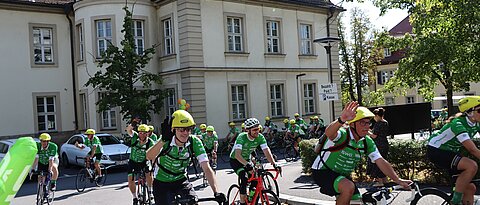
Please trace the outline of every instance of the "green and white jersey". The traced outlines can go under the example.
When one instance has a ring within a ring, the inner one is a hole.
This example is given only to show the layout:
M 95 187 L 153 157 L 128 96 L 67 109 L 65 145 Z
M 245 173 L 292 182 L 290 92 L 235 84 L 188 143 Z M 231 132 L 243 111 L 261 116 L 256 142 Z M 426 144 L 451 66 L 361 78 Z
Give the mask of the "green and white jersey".
M 234 128 L 230 128 L 229 133 L 233 135 L 234 136 L 240 133 L 240 130 L 236 127 L 232 127 Z
M 341 150 L 335 152 L 323 151 L 317 157 L 312 165 L 312 169 L 320 170 L 321 169 L 327 169 L 329 168 L 338 173 L 345 176 L 349 176 L 354 169 L 361 160 L 362 156 L 367 155 L 372 162 L 382 157 L 377 148 L 372 138 L 368 136 L 361 138 L 358 142 L 354 139 L 353 135 L 349 129 L 340 128 L 337 133 L 337 137 L 333 140 L 327 139 L 322 149 L 327 149 L 330 147 L 335 146 L 340 144 L 346 140 L 349 140 L 349 146 L 347 146 Z M 367 148 L 366 153 L 364 147 L 366 143 Z M 324 165 L 324 161 L 325 163 L 327 166 Z
M 305 132 L 300 128 L 301 127 L 297 125 L 295 126 L 291 126 L 288 130 L 287 132 L 294 134 L 296 133 L 298 135 L 296 136 L 305 135 Z
M 189 141 L 182 147 L 177 146 L 175 142 L 175 136 L 172 137 L 168 143 L 165 143 L 162 149 L 169 150 L 165 155 L 160 154 L 158 158 L 157 165 L 155 169 L 154 175 L 156 180 L 163 182 L 171 182 L 187 178 L 187 168 L 190 163 L 191 159 L 190 153 L 197 157 L 198 162 L 201 163 L 207 161 L 208 163 L 208 158 L 206 154 L 205 149 L 200 139 L 195 136 L 191 135 Z M 188 152 L 192 148 L 193 153 Z
M 44 165 L 48 165 L 49 164 L 49 160 L 58 157 L 58 151 L 57 153 L 58 148 L 56 144 L 52 142 L 49 142 L 47 148 L 43 149 L 41 143 L 39 142 L 37 142 L 37 148 L 38 152 L 37 152 L 39 160 L 37 161 L 40 163 Z
M 443 126 L 438 132 L 434 132 L 428 141 L 428 145 L 443 150 L 455 152 L 459 152 L 461 147 L 463 147 L 462 143 L 467 140 L 472 139 L 476 133 L 480 131 L 480 124 L 471 122 L 466 116 L 462 116 L 454 119 L 449 123 Z
M 146 153 L 147 149 L 153 146 L 154 144 L 153 140 L 148 137 L 146 139 L 145 143 L 141 143 L 137 132 L 134 131 L 132 135 L 132 137 L 130 147 L 131 147 L 130 160 L 134 161 L 135 162 L 142 162 L 146 161 Z
M 241 155 L 245 160 L 249 161 L 251 153 L 259 146 L 260 146 L 262 150 L 267 149 L 268 147 L 265 137 L 261 134 L 259 133 L 257 137 L 253 139 L 249 138 L 247 132 L 244 132 L 239 134 L 236 140 L 229 158 L 235 159 L 235 150 L 239 150 L 238 149 L 242 150 Z
M 148 137 L 154 141 L 152 142 L 157 142 L 159 140 L 158 136 L 154 133 L 153 133 Z
M 196 135 L 202 135 L 201 129 L 197 127 L 194 127 L 194 128 L 191 134 Z
M 84 145 L 88 147 L 92 150 L 95 145 L 97 147 L 95 153 L 96 154 L 104 153 L 103 152 L 103 146 L 102 146 L 100 141 L 98 137 L 94 135 L 91 141 L 87 136 L 85 136 L 85 140 Z
M 205 148 L 211 150 L 213 150 L 215 142 L 216 143 L 218 143 L 218 137 L 216 133 L 213 133 L 212 136 L 208 136 L 206 132 L 205 134 L 202 135 L 202 139 L 201 139 L 203 143 Z

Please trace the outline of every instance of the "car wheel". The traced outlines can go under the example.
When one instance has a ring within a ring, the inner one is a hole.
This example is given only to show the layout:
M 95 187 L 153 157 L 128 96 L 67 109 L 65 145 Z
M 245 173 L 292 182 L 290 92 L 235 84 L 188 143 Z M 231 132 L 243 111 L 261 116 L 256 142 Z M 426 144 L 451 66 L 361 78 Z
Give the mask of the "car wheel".
M 69 168 L 70 166 L 66 153 L 63 153 L 62 156 L 61 160 L 62 164 L 65 168 Z

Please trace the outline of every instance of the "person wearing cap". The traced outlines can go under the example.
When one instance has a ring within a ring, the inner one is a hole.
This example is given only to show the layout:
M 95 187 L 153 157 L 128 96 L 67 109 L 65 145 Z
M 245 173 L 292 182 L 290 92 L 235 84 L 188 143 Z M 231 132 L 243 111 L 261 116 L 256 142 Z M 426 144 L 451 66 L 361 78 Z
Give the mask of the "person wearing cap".
M 229 125 L 230 129 L 229 132 L 226 137 L 227 142 L 229 142 L 229 144 L 233 144 L 235 142 L 236 138 L 240 132 L 238 128 L 236 127 L 234 122 L 230 122 Z
M 298 126 L 304 131 L 308 130 L 307 129 L 307 123 L 302 119 L 304 118 L 301 118 L 299 113 L 295 113 L 294 116 L 295 121 Z
M 246 132 L 247 131 L 245 127 L 245 123 L 242 123 L 241 126 L 241 132 Z
M 477 172 L 478 166 L 476 162 L 462 154 L 460 150 L 465 150 L 476 158 L 480 160 L 480 151 L 476 146 L 472 140 L 476 134 L 480 131 L 480 96 L 468 96 L 458 100 L 459 110 L 462 114 L 443 126 L 439 131 L 432 134 L 428 140 L 427 151 L 427 156 L 430 161 L 437 166 L 447 170 L 450 175 L 459 175 L 456 179 L 455 187 L 452 199 L 451 204 L 455 205 L 462 204 L 472 204 L 474 199 L 474 195 L 476 191 L 476 185 L 470 182 L 475 176 Z
M 343 110 L 340 117 L 327 126 L 325 134 L 327 138 L 323 143 L 318 143 L 314 150 L 319 154 L 312 165 L 312 175 L 314 180 L 320 187 L 320 192 L 327 195 L 336 196 L 336 205 L 345 205 L 350 204 L 351 200 L 358 201 L 361 199 L 360 192 L 351 178 L 351 174 L 364 155 L 368 156 L 370 160 L 374 161 L 381 170 L 396 183 L 408 189 L 412 181 L 399 178 L 389 162 L 383 158 L 377 149 L 373 140 L 368 135 L 370 128 L 370 121 L 375 115 L 365 107 L 360 107 L 357 102 L 349 102 Z M 344 145 L 341 150 L 329 151 L 328 147 L 335 147 L 340 145 Z M 348 127 L 343 128 L 343 125 L 348 121 Z
M 284 127 L 281 129 L 285 132 L 288 131 L 290 128 L 290 122 L 289 124 L 290 120 L 290 119 L 287 118 L 283 120 Z
M 158 137 L 153 131 L 154 131 L 155 127 L 152 125 L 148 125 L 148 133 L 147 133 L 149 138 L 153 140 L 153 142 L 157 142 L 159 138 Z
M 197 136 L 190 134 L 196 124 L 190 113 L 184 110 L 177 110 L 172 114 L 172 118 L 169 124 L 170 129 L 166 133 L 162 133 L 162 139 L 158 141 L 155 145 L 147 150 L 146 159 L 155 161 L 155 173 L 153 185 L 153 192 L 156 204 L 171 204 L 177 194 L 183 199 L 193 199 L 198 198 L 192 185 L 187 178 L 187 168 L 195 156 L 197 159 L 217 200 L 222 201 L 226 201 L 225 195 L 219 192 L 215 175 L 208 162 L 208 158 L 204 147 L 201 140 Z
M 206 133 L 202 135 L 202 141 L 204 145 L 207 155 L 211 156 L 211 159 L 209 159 L 213 162 L 212 167 L 214 169 L 216 169 L 217 165 L 217 155 L 218 141 L 218 137 L 215 131 L 213 126 L 209 125 L 206 129 Z
M 299 155 L 299 148 L 298 144 L 305 135 L 305 132 L 301 129 L 299 125 L 297 125 L 295 120 L 293 119 L 292 118 L 289 122 L 290 124 L 290 128 L 285 132 L 284 139 L 290 139 L 290 140 L 286 142 L 293 142 L 296 157 L 300 156 Z
M 269 116 L 268 116 L 266 117 L 265 118 L 264 131 L 262 132 L 263 134 L 269 141 L 273 140 L 274 136 L 277 131 L 277 125 L 274 124 L 271 120 Z
M 84 134 L 84 135 L 88 136 L 84 138 L 84 140 L 83 144 L 78 142 L 78 141 L 75 142 L 75 146 L 81 149 L 88 147 L 90 148 L 90 150 L 87 154 L 86 158 L 87 164 L 88 167 L 90 162 L 90 161 L 95 157 L 94 167 L 97 174 L 97 180 L 100 180 L 102 175 L 101 172 L 100 164 L 101 158 L 103 154 L 103 147 L 100 140 L 96 135 L 95 137 L 96 131 L 93 129 L 87 129 Z
M 37 171 L 48 171 L 52 173 L 52 179 L 50 182 L 50 189 L 54 191 L 56 188 L 56 184 L 58 177 L 59 173 L 58 168 L 59 161 L 58 156 L 58 148 L 56 144 L 51 141 L 51 136 L 47 133 L 42 133 L 39 137 L 40 142 L 36 142 L 38 153 L 37 151 L 38 158 L 36 158 L 34 162 L 37 166 Z M 44 179 L 38 178 L 39 181 Z M 31 166 L 34 167 L 36 166 Z

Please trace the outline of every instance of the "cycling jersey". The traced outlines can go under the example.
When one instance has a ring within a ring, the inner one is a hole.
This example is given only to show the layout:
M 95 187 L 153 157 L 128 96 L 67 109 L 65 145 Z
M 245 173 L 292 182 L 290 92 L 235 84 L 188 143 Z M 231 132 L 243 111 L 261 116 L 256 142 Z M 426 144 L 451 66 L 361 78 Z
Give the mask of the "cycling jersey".
M 37 148 L 38 152 L 37 153 L 39 158 L 38 162 L 44 165 L 48 165 L 49 164 L 49 160 L 54 158 L 57 157 L 58 157 L 58 151 L 57 153 L 58 148 L 56 144 L 52 142 L 49 142 L 47 148 L 43 149 L 41 143 L 39 142 L 37 142 Z
M 148 137 L 150 138 L 154 141 L 152 142 L 157 142 L 159 140 L 158 136 L 154 133 L 153 133 Z
M 200 131 L 202 130 L 197 127 L 195 127 L 192 132 L 193 135 L 201 135 L 204 134 Z
M 100 141 L 98 137 L 97 136 L 93 136 L 92 140 L 91 140 L 87 137 L 85 137 L 85 140 L 84 145 L 90 147 L 91 150 L 93 150 L 93 146 L 96 145 L 97 148 L 96 149 L 95 154 L 99 154 L 103 153 L 103 146 L 102 146 Z
M 301 135 L 305 135 L 305 132 L 299 127 L 301 126 L 296 125 L 298 126 L 291 126 L 288 130 L 287 132 L 293 134 L 295 134 L 296 132 L 297 136 L 297 137 Z
M 154 144 L 153 140 L 147 137 L 146 139 L 146 143 L 145 144 L 141 144 L 139 137 L 137 132 L 133 131 L 131 142 L 130 146 L 131 146 L 130 160 L 136 162 L 142 162 L 146 161 L 146 150 L 154 145 Z
M 234 136 L 240 133 L 239 129 L 236 127 L 234 127 L 230 129 L 229 133 L 233 135 Z
M 248 138 L 248 133 L 244 132 L 238 135 L 234 145 L 231 153 L 230 156 L 231 159 L 236 159 L 235 156 L 235 150 L 239 149 L 242 150 L 241 155 L 245 160 L 249 161 L 250 157 L 250 154 L 259 146 L 260 146 L 262 150 L 263 150 L 269 147 L 268 146 L 265 137 L 261 134 L 259 133 L 257 137 L 253 139 Z
M 208 158 L 206 154 L 205 149 L 200 139 L 195 136 L 191 135 L 189 137 L 190 139 L 185 143 L 184 147 L 178 147 L 175 142 L 175 136 L 173 136 L 169 143 L 165 143 L 162 149 L 169 149 L 168 153 L 159 156 L 156 169 L 154 174 L 156 180 L 163 182 L 171 182 L 187 178 L 187 168 L 190 163 L 191 159 L 190 154 L 194 154 L 196 156 L 199 163 L 206 161 L 208 162 Z M 190 149 L 192 149 L 194 153 L 189 152 Z M 167 148 L 170 146 L 172 148 Z M 188 146 L 193 146 L 191 148 Z
M 272 122 L 270 121 L 269 123 L 265 123 L 265 129 L 267 127 L 273 131 L 277 129 L 277 125 L 276 125 Z
M 305 121 L 301 118 L 299 118 L 294 121 L 296 121 L 296 125 L 302 128 L 302 129 L 306 129 L 307 125 Z
M 428 141 L 428 145 L 439 149 L 453 152 L 458 153 L 463 146 L 461 143 L 468 139 L 472 139 L 476 133 L 480 131 L 480 124 L 471 122 L 466 116 L 462 116 L 454 119 L 449 123 L 443 126 L 438 132 L 434 132 Z
M 311 169 L 319 170 L 330 169 L 336 172 L 345 176 L 349 176 L 363 156 L 366 154 L 370 159 L 373 162 L 378 159 L 382 157 L 377 148 L 373 140 L 368 136 L 361 138 L 358 142 L 354 139 L 353 135 L 349 129 L 340 128 L 337 133 L 337 137 L 333 141 L 329 139 L 326 141 L 322 149 L 326 149 L 330 147 L 338 145 L 348 139 L 349 141 L 349 146 L 347 146 L 343 149 L 335 152 L 326 151 L 322 151 L 321 155 L 318 155 L 313 164 Z M 366 143 L 366 147 L 367 145 L 366 153 L 364 147 Z M 324 163 L 327 165 L 326 167 Z
M 201 139 L 204 145 L 205 149 L 212 150 L 213 150 L 215 142 L 219 143 L 218 142 L 218 137 L 215 133 L 213 134 L 211 135 L 213 136 L 208 136 L 207 133 L 203 133 L 205 134 L 202 134 L 202 139 Z

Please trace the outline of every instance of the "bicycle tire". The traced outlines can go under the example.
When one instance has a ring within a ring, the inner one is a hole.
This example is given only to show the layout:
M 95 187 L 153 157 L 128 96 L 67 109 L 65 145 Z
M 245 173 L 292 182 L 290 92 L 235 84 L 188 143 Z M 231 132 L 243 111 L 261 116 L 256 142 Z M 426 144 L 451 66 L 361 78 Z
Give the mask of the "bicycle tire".
M 294 145 L 287 145 L 289 146 L 285 147 L 284 157 L 287 162 L 293 161 L 295 158 L 295 150 L 293 146 Z
M 97 187 L 101 187 L 105 184 L 107 176 L 107 172 L 106 168 L 102 165 L 100 165 L 101 167 L 102 176 L 100 177 L 96 180 L 95 179 L 95 184 Z
M 451 196 L 444 192 L 438 189 L 434 188 L 426 188 L 420 190 L 420 193 L 417 193 L 413 201 L 411 201 L 410 205 L 420 205 L 427 204 L 446 205 L 451 205 L 450 200 L 451 200 Z M 422 200 L 426 200 L 428 198 L 427 202 L 423 203 L 418 201 Z
M 77 173 L 75 182 L 76 190 L 79 192 L 83 192 L 86 186 L 86 184 L 88 176 L 87 170 L 84 168 L 83 168 Z
M 41 183 L 37 183 L 37 192 L 36 201 L 36 205 L 42 205 L 43 203 L 43 185 Z
M 240 202 L 240 192 L 239 188 L 241 188 L 236 184 L 234 184 L 230 186 L 227 193 L 227 200 L 229 205 L 239 204 Z M 236 203 L 237 202 L 239 203 Z
M 230 153 L 228 149 L 228 146 L 224 146 L 220 152 L 219 155 L 220 153 L 220 159 L 224 162 L 229 162 L 230 160 Z
M 55 191 L 51 191 L 53 190 L 49 191 L 49 192 L 47 200 L 48 203 L 47 204 L 49 205 L 53 204 Z
M 266 172 L 264 176 L 263 174 L 263 179 L 264 187 L 266 190 L 270 190 L 277 194 L 278 197 L 279 195 L 279 188 L 278 183 L 274 178 L 273 174 L 270 172 Z
M 257 197 L 255 205 L 281 205 L 281 202 L 277 195 L 272 191 L 270 190 L 262 190 L 261 194 Z

